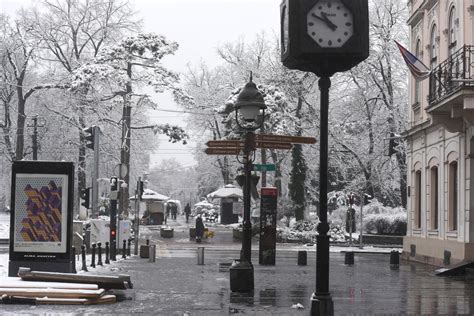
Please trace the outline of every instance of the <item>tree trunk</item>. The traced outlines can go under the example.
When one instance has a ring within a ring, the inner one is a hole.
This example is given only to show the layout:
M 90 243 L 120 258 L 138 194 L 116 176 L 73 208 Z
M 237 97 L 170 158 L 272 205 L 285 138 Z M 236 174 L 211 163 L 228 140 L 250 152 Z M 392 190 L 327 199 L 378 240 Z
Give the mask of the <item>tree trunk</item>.
M 126 86 L 126 93 L 123 98 L 124 103 L 123 107 L 122 126 L 121 151 L 121 165 L 126 167 L 126 174 L 121 174 L 122 170 L 120 170 L 120 178 L 127 184 L 127 188 L 121 188 L 119 185 L 120 195 L 119 216 L 128 217 L 129 199 L 130 173 L 130 161 L 131 139 L 131 97 L 132 89 L 131 85 L 132 75 L 132 64 L 129 63 L 127 67 L 127 73 L 129 80 Z
M 26 119 L 25 110 L 25 102 L 22 91 L 22 87 L 17 87 L 18 107 L 17 126 L 16 145 L 15 160 L 22 160 L 24 157 L 24 143 L 25 123 Z

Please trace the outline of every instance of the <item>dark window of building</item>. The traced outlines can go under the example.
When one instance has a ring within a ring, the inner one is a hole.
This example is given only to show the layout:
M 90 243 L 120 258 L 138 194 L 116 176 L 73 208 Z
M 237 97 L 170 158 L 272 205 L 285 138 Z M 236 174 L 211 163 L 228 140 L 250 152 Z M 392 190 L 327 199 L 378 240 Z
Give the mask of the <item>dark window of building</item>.
M 435 166 L 431 168 L 430 177 L 430 223 L 431 229 L 438 229 L 438 219 L 439 209 L 438 204 L 439 198 L 438 175 L 438 168 Z
M 415 172 L 415 209 L 414 216 L 415 214 L 414 223 L 414 227 L 417 228 L 421 228 L 421 196 L 421 170 L 419 170 Z
M 458 227 L 457 228 L 458 216 L 458 165 L 456 161 L 454 161 L 449 164 L 448 177 L 449 177 L 448 190 L 448 200 L 449 204 L 448 211 L 449 216 L 448 219 L 448 226 L 450 231 L 457 231 Z

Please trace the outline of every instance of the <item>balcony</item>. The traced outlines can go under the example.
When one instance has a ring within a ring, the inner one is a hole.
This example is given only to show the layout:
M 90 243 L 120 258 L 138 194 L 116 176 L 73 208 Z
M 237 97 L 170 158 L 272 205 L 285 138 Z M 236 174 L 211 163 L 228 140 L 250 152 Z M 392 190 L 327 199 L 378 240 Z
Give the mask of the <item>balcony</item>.
M 453 54 L 446 60 L 434 69 L 430 75 L 428 100 L 429 104 L 426 110 L 431 116 L 433 124 L 443 124 L 450 132 L 458 132 L 462 130 L 463 126 L 463 120 L 472 126 L 474 123 L 474 46 L 464 46 Z

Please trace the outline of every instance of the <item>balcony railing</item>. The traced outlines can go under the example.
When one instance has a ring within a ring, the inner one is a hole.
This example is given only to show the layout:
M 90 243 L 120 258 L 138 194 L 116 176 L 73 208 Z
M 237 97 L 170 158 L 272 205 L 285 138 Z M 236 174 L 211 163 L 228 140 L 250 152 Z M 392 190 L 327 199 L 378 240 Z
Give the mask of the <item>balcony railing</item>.
M 474 88 L 474 46 L 464 46 L 453 54 L 445 61 L 435 68 L 430 75 L 429 87 L 430 87 L 428 99 L 429 103 L 429 107 L 433 106 L 456 92 L 466 88 Z

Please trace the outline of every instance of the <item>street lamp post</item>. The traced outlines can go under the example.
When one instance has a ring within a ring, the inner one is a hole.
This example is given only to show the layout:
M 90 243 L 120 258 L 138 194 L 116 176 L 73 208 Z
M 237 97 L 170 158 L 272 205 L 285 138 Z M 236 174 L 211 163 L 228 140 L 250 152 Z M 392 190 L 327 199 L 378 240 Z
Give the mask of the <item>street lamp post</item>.
M 246 131 L 245 138 L 243 161 L 244 167 L 245 181 L 243 187 L 244 209 L 242 239 L 242 247 L 240 255 L 240 260 L 232 265 L 230 269 L 230 285 L 231 291 L 244 293 L 253 291 L 254 287 L 254 279 L 253 266 L 251 260 L 251 249 L 252 227 L 250 219 L 251 205 L 251 173 L 253 169 L 252 157 L 255 150 L 255 135 L 254 131 L 263 125 L 264 117 L 264 112 L 266 107 L 263 96 L 252 81 L 252 75 L 249 81 L 240 93 L 234 106 L 236 117 L 236 121 L 239 127 Z M 257 117 L 262 114 L 260 122 L 257 122 Z

